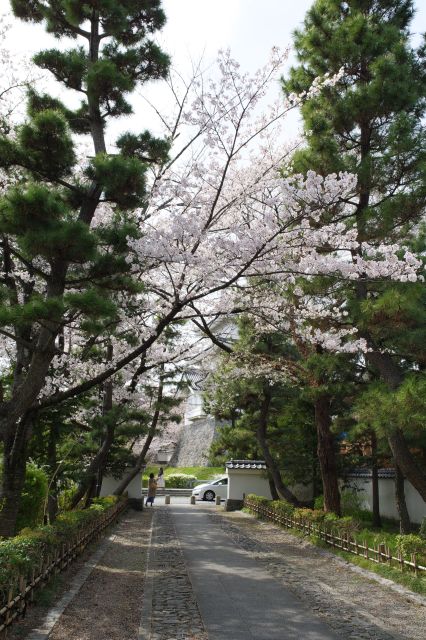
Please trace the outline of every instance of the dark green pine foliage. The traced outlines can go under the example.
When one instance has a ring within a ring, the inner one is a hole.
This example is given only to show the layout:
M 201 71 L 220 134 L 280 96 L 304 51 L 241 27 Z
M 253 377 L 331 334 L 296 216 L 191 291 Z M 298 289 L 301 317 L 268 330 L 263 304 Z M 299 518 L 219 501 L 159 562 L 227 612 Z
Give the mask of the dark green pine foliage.
M 298 353 L 286 336 L 280 333 L 258 334 L 247 320 L 242 320 L 239 325 L 239 336 L 231 356 L 223 356 L 222 364 L 214 375 L 212 391 L 207 393 L 205 399 L 206 411 L 214 415 L 223 422 L 209 452 L 211 463 L 222 464 L 231 458 L 265 459 L 268 466 L 268 473 L 278 495 L 292 502 L 298 502 L 288 487 L 299 483 L 312 485 L 315 491 L 318 487 L 319 471 L 316 453 L 317 442 L 315 430 L 313 403 L 290 372 L 300 366 Z
M 100 334 L 107 325 L 111 333 L 118 315 L 113 293 L 119 291 L 131 294 L 140 291 L 140 285 L 132 281 L 127 263 L 128 237 L 135 237 L 138 232 L 130 209 L 144 205 L 146 190 L 146 171 L 151 163 L 165 161 L 168 149 L 167 141 L 155 139 L 147 131 L 123 134 L 117 142 L 118 153 L 107 153 L 105 133 L 108 120 L 130 114 L 132 110 L 128 97 L 135 87 L 153 79 L 165 78 L 170 60 L 153 41 L 151 36 L 165 24 L 165 16 L 159 0 L 10 0 L 15 16 L 28 22 L 40 23 L 59 40 L 69 39 L 70 48 L 41 50 L 34 58 L 35 64 L 51 73 L 62 86 L 81 97 L 80 107 L 71 110 L 63 101 L 32 88 L 28 95 L 28 118 L 12 135 L 0 137 L 0 168 L 19 176 L 19 180 L 0 200 L 1 265 L 3 276 L 0 286 L 0 328 L 16 345 L 13 361 L 12 382 L 6 386 L 4 398 L 0 406 L 0 433 L 4 446 L 2 509 L 0 517 L 0 536 L 13 534 L 24 472 L 27 442 L 35 417 L 36 401 L 54 356 L 61 353 L 61 337 L 65 325 L 76 322 L 89 334 Z M 81 171 L 76 166 L 75 135 L 90 134 L 95 151 Z M 112 218 L 99 221 L 92 229 L 91 224 L 101 202 L 107 202 L 113 209 Z
M 316 0 L 306 17 L 304 25 L 294 36 L 298 62 L 282 85 L 286 93 L 306 91 L 316 76 L 343 71 L 342 76 L 335 86 L 324 88 L 320 95 L 308 100 L 301 106 L 307 146 L 294 155 L 294 170 L 303 172 L 312 169 L 322 174 L 343 171 L 356 173 L 358 181 L 355 193 L 342 206 L 339 218 L 356 227 L 359 241 L 372 244 L 400 242 L 416 252 L 424 252 L 424 235 L 422 224 L 426 201 L 426 140 L 424 122 L 426 102 L 426 63 L 424 43 L 416 51 L 410 44 L 410 25 L 414 12 L 413 0 L 354 0 L 348 3 L 335 0 Z M 349 286 L 330 281 L 328 285 L 341 297 L 345 297 L 351 320 L 368 342 L 371 350 L 367 355 L 367 364 L 381 377 L 391 394 L 402 385 L 413 386 L 413 377 L 422 377 L 424 369 L 426 328 L 424 311 L 425 295 L 423 283 L 364 282 Z M 396 462 L 426 501 L 426 476 L 407 446 L 403 432 L 391 419 L 388 423 L 387 437 Z M 329 290 L 323 281 L 316 294 L 326 297 Z M 329 222 L 329 212 L 324 212 L 322 223 Z

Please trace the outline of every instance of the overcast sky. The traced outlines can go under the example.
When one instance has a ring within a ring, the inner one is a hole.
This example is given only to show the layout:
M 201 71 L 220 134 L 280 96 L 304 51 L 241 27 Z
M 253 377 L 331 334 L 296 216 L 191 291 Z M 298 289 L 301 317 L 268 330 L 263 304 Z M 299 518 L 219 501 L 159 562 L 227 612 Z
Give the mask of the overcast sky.
M 207 66 L 208 61 L 213 60 L 219 48 L 230 47 L 233 55 L 240 63 L 243 70 L 252 71 L 264 64 L 273 45 L 284 48 L 291 44 L 293 31 L 302 23 L 305 14 L 311 5 L 313 0 L 162 0 L 167 17 L 167 22 L 160 39 L 163 47 L 172 57 L 173 65 L 181 69 L 191 69 L 191 60 L 198 61 L 203 54 Z M 41 26 L 24 24 L 15 20 L 10 31 L 9 47 L 17 52 L 29 55 L 46 46 L 57 46 L 57 42 L 47 36 Z M 417 14 L 412 27 L 415 41 L 419 41 L 419 34 L 426 31 L 426 1 L 416 0 Z M 0 6 L 6 9 L 9 4 L 8 0 L 0 0 Z

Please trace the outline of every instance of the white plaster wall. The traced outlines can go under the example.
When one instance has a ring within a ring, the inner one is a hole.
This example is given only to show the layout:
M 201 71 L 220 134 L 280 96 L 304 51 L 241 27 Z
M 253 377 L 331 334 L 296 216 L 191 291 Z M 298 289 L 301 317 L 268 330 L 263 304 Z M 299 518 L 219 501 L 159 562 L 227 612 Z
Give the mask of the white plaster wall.
M 184 419 L 184 423 L 185 425 L 194 420 L 206 417 L 203 408 L 203 401 L 202 392 L 197 390 L 192 390 L 187 400 L 186 405 Z
M 234 500 L 243 500 L 243 494 L 247 495 L 251 493 L 271 499 L 272 499 L 268 481 L 264 476 L 264 472 L 260 470 L 248 469 L 227 469 L 227 474 L 229 478 L 228 483 L 228 493 L 227 498 Z
M 396 506 L 395 497 L 395 489 L 394 480 L 390 478 L 379 478 L 379 487 L 380 512 L 382 516 L 397 519 L 399 518 Z M 420 495 L 409 482 L 405 481 L 405 491 L 407 507 L 411 521 L 415 523 L 421 523 L 422 519 L 426 516 L 426 504 Z M 372 511 L 372 486 L 371 479 L 349 477 L 348 479 L 350 486 L 360 490 L 359 496 L 363 499 L 365 508 Z
M 100 495 L 102 497 L 112 495 L 117 487 L 120 481 L 119 479 L 116 479 L 111 476 L 106 476 L 103 478 Z M 141 476 L 139 473 L 129 484 L 126 490 L 129 498 L 133 498 L 140 499 L 142 494 L 141 491 Z

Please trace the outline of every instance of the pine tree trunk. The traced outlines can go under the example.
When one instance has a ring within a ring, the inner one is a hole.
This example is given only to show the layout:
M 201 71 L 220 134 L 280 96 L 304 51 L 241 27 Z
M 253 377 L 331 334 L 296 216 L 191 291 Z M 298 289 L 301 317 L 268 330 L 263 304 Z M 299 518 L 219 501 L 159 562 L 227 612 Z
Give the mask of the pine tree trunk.
M 92 503 L 94 497 L 96 497 L 96 493 L 97 483 L 96 475 L 92 475 L 91 481 L 86 492 L 84 505 L 84 509 L 89 508 Z
M 49 432 L 48 453 L 48 460 L 50 480 L 48 488 L 47 505 L 48 518 L 50 523 L 54 522 L 58 511 L 57 490 L 57 473 L 58 469 L 57 452 L 58 429 L 54 423 L 50 428 Z
M 341 515 L 340 493 L 338 483 L 338 477 L 333 435 L 331 431 L 330 402 L 330 398 L 328 394 L 321 394 L 315 401 L 315 420 L 318 442 L 317 449 L 324 494 L 324 511 L 331 512 Z
M 113 443 L 115 434 L 115 424 L 110 422 L 107 417 L 106 432 L 100 448 L 90 464 L 85 474 L 85 478 L 80 483 L 75 495 L 74 494 L 70 508 L 75 508 L 86 494 L 86 501 L 85 506 L 90 505 L 92 498 L 96 496 L 97 492 L 100 493 L 104 468 L 106 464 L 109 452 Z M 113 384 L 111 380 L 105 382 L 103 390 L 103 403 L 102 412 L 104 417 L 108 415 L 113 406 Z M 111 363 L 113 355 L 112 345 L 110 343 L 107 348 L 106 361 Z
M 272 478 L 268 478 L 269 485 L 271 494 L 273 500 L 278 500 L 281 498 L 280 497 L 276 489 L 275 484 Z
M 372 513 L 373 517 L 372 522 L 373 526 L 380 529 L 382 525 L 380 513 L 379 485 L 378 470 L 377 441 L 375 432 L 371 432 L 371 437 L 372 463 L 371 465 L 372 479 Z
M 91 462 L 85 473 L 85 477 L 80 483 L 72 499 L 71 504 L 72 509 L 76 507 L 90 489 L 94 481 L 96 489 L 96 477 L 98 472 L 104 465 L 113 442 L 115 431 L 115 425 L 108 425 L 106 435 L 99 450 Z
M 321 481 L 318 475 L 317 463 L 318 461 L 317 450 L 317 446 L 314 446 L 312 452 L 312 490 L 313 502 L 317 496 L 321 495 L 322 490 Z
M 405 495 L 404 478 L 403 474 L 397 464 L 395 464 L 395 492 L 396 504 L 399 516 L 400 522 L 400 534 L 407 534 L 411 533 L 411 524 L 409 515 L 406 503 Z
M 426 503 L 426 473 L 417 462 L 410 450 L 408 446 L 403 433 L 399 428 L 387 435 L 388 442 L 394 459 L 396 463 L 405 477 L 419 493 Z M 366 354 L 367 358 L 378 370 L 384 382 L 388 385 L 390 389 L 395 390 L 399 387 L 403 380 L 403 375 L 399 368 L 388 354 L 383 354 L 373 351 Z
M 267 425 L 268 421 L 271 399 L 270 389 L 266 388 L 264 390 L 264 395 L 260 410 L 258 425 L 256 432 L 256 436 L 271 477 L 275 485 L 276 490 L 280 496 L 295 506 L 299 506 L 300 503 L 296 497 L 284 483 L 281 476 L 279 469 L 270 451 L 267 439 Z
M 34 414 L 28 414 L 16 425 L 12 425 L 3 441 L 4 446 L 3 457 L 2 484 L 0 492 L 1 518 L 0 516 L 0 536 L 5 537 L 10 537 L 16 534 L 16 522 L 21 503 L 21 494 L 24 486 L 26 470 L 27 444 L 31 434 Z
M 405 477 L 413 486 L 416 489 L 426 503 L 426 476 L 410 451 L 402 431 L 399 429 L 388 435 L 388 442 L 396 463 Z
M 21 494 L 23 489 L 25 478 L 25 457 L 23 456 L 18 459 L 10 460 L 10 454 L 5 452 L 3 463 L 2 486 L 0 493 L 0 504 L 2 505 L 0 523 L 0 537 L 11 537 L 15 535 L 16 531 L 16 523 L 21 501 Z

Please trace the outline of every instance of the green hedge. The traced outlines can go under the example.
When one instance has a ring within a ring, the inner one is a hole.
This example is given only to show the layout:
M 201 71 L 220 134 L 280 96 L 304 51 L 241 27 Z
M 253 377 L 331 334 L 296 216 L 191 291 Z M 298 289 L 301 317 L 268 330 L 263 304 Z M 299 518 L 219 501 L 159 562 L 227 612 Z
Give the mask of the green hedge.
M 192 487 L 197 480 L 196 476 L 180 473 L 173 474 L 168 474 L 166 481 L 166 486 L 169 488 L 188 488 Z
M 89 509 L 72 511 L 61 513 L 53 524 L 41 526 L 32 529 L 28 528 L 22 529 L 19 535 L 12 538 L 0 541 L 0 590 L 6 590 L 13 583 L 19 574 L 26 574 L 33 570 L 37 571 L 41 562 L 47 555 L 51 555 L 63 545 L 73 539 L 79 532 L 97 519 L 99 515 L 114 506 L 119 499 L 114 496 L 109 496 L 104 498 L 96 499 Z
M 310 523 L 323 524 L 343 534 L 353 533 L 359 529 L 359 522 L 355 519 L 349 516 L 345 516 L 340 518 L 333 513 L 326 513 L 320 509 L 296 508 L 290 503 L 284 500 L 272 501 L 265 498 L 251 494 L 246 497 L 258 505 L 272 508 L 276 513 L 290 517 Z
M 29 462 L 26 466 L 26 472 L 23 490 L 21 496 L 21 502 L 17 518 L 16 529 L 18 531 L 25 527 L 35 527 L 43 522 L 43 518 L 44 508 L 48 490 L 48 477 L 45 471 L 32 462 Z M 2 473 L 2 466 L 0 463 L 0 476 Z
M 426 561 L 426 537 L 423 537 L 426 526 L 422 526 L 420 535 L 398 535 L 383 531 L 379 533 L 366 529 L 361 529 L 361 522 L 352 516 L 339 517 L 333 513 L 326 513 L 319 509 L 296 508 L 285 500 L 271 501 L 263 497 L 251 494 L 246 497 L 259 506 L 272 508 L 276 513 L 301 520 L 305 522 L 314 523 L 330 529 L 340 535 L 349 535 L 361 544 L 366 542 L 368 546 L 373 547 L 379 544 L 386 544 L 395 557 L 399 551 L 405 557 L 409 557 L 411 553 L 416 553 L 420 564 L 424 565 Z

